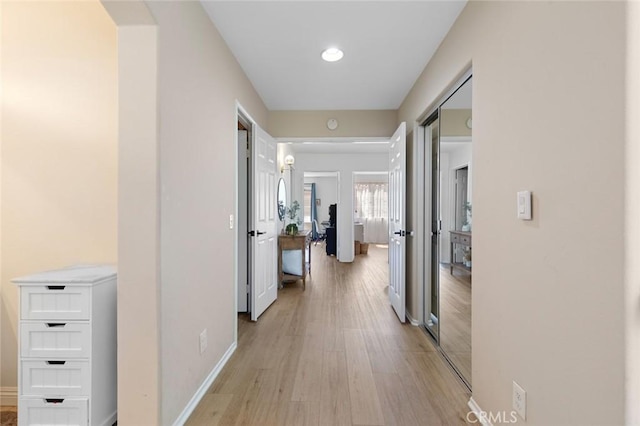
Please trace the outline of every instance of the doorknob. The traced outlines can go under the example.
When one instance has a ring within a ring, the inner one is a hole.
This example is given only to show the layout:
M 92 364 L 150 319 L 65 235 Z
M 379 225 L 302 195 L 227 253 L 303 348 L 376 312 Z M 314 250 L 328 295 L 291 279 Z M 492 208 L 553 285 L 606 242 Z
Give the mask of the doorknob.
M 253 231 L 249 231 L 248 234 L 249 236 L 253 237 L 257 235 L 261 235 L 266 234 L 266 232 L 256 231 L 258 232 L 251 230 Z
M 395 235 L 404 236 L 406 235 L 406 232 L 403 230 L 399 230 L 401 231 L 394 232 Z

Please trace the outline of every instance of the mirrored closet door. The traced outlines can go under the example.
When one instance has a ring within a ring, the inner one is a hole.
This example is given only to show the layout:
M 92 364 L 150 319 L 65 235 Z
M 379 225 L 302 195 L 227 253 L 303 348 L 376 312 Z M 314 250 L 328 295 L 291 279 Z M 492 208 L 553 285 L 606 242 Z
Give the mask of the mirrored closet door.
M 425 122 L 425 175 L 426 204 L 425 228 L 428 232 L 425 236 L 425 251 L 428 255 L 428 271 L 425 275 L 424 326 L 436 340 L 444 355 L 466 384 L 471 388 L 471 334 L 472 248 L 472 170 L 472 114 L 471 103 L 472 81 L 470 75 L 440 106 Z

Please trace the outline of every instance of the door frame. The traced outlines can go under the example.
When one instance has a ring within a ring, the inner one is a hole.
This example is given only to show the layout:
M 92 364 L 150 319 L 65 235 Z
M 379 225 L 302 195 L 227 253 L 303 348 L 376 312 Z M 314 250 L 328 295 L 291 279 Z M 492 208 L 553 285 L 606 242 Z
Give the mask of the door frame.
M 425 133 L 427 128 L 426 123 L 429 118 L 437 112 L 439 120 L 441 117 L 440 108 L 455 92 L 473 76 L 473 68 L 470 63 L 467 68 L 457 76 L 435 101 L 431 103 L 422 115 L 417 118 L 414 130 L 414 142 L 418 151 L 418 158 L 414 160 L 418 165 L 414 177 L 422 180 L 416 181 L 424 184 L 421 191 L 416 184 L 414 194 L 418 200 L 417 205 L 421 206 L 416 215 L 417 225 L 421 228 L 416 236 L 417 255 L 415 259 L 418 265 L 417 270 L 419 306 L 419 320 L 420 326 L 428 336 L 433 338 L 439 351 L 469 390 L 472 389 L 441 349 L 439 339 L 439 326 L 438 330 L 438 337 L 434 336 L 423 321 L 427 307 L 425 303 L 427 292 L 430 298 L 430 284 L 429 279 L 431 272 L 431 211 L 430 207 L 431 193 L 431 180 L 430 165 L 430 140 L 426 142 Z M 429 141 L 429 151 L 424 145 Z M 443 137 L 439 133 L 439 138 Z
M 238 167 L 234 174 L 234 189 L 236 195 L 234 205 L 234 211 L 232 220 L 234 221 L 233 225 L 234 235 L 234 300 L 233 304 L 234 320 L 234 341 L 237 345 L 238 337 L 238 321 L 237 308 L 238 304 L 239 276 L 238 252 L 239 240 L 237 230 L 237 219 L 239 216 L 239 201 L 237 195 L 239 191 L 239 184 L 240 180 Z M 256 122 L 237 99 L 235 102 L 235 119 L 233 123 L 233 128 L 234 136 L 233 140 L 235 157 L 237 161 L 239 153 L 239 147 L 237 141 L 237 123 L 240 122 L 245 128 L 249 129 L 249 137 L 250 139 L 255 131 L 255 126 Z M 248 203 L 246 215 L 249 214 L 250 205 Z M 247 173 L 247 182 L 248 182 L 250 171 L 248 168 Z M 248 312 L 251 310 L 250 303 L 248 303 Z M 252 151 L 248 155 L 253 156 Z M 247 261 L 250 262 L 250 256 Z M 248 265 L 243 266 L 248 268 Z
M 418 185 L 414 185 L 414 194 L 410 194 L 416 197 L 415 210 L 416 223 L 414 225 L 416 232 L 414 237 L 417 247 L 414 265 L 418 287 L 417 293 L 419 298 L 417 319 L 421 326 L 424 326 L 425 302 L 427 281 L 431 271 L 430 261 L 424 261 L 431 258 L 431 247 L 430 239 L 427 235 L 431 228 L 431 214 L 428 208 L 431 197 L 430 187 L 426 188 L 430 183 L 430 175 L 426 173 L 429 168 L 430 150 L 426 150 L 425 126 L 427 119 L 437 112 L 440 117 L 440 106 L 457 91 L 459 87 L 473 75 L 473 69 L 470 63 L 464 70 L 455 77 L 447 88 L 426 108 L 424 113 L 417 118 L 414 127 L 414 148 L 416 152 L 414 159 L 415 170 L 414 175 L 415 181 L 424 183 L 422 191 Z

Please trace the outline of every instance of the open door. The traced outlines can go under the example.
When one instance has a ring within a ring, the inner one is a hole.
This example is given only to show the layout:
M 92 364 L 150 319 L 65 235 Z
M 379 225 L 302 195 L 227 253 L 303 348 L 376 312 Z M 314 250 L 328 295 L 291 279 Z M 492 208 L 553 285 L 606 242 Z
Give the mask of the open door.
M 406 296 L 405 285 L 405 259 L 406 247 L 405 238 L 406 234 L 405 223 L 406 168 L 406 123 L 402 122 L 390 140 L 389 157 L 389 285 L 389 298 L 392 306 L 401 322 L 405 323 L 405 300 Z
M 249 232 L 251 239 L 251 284 L 250 288 L 251 312 L 251 320 L 255 321 L 277 298 L 277 227 L 276 174 L 277 170 L 276 159 L 276 143 L 274 139 L 258 126 L 254 125 L 251 149 L 251 165 L 252 169 L 251 186 L 251 194 L 252 206 L 250 207 L 251 225 Z

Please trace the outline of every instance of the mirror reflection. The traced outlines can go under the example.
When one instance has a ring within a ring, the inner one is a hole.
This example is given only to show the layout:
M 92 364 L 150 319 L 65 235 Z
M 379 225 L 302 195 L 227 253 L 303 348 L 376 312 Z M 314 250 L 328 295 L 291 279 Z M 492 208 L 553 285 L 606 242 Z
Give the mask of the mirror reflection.
M 448 99 L 441 105 L 439 120 L 439 155 L 437 215 L 440 221 L 440 232 L 438 236 L 438 252 L 439 262 L 433 267 L 438 273 L 439 323 L 439 335 L 440 345 L 446 355 L 467 383 L 471 386 L 471 302 L 472 268 L 472 141 L 472 111 L 471 106 L 472 80 L 469 79 Z
M 283 221 L 285 216 L 286 210 L 287 200 L 286 187 L 284 179 L 280 178 L 278 183 L 277 192 L 277 202 L 278 216 L 280 221 Z

